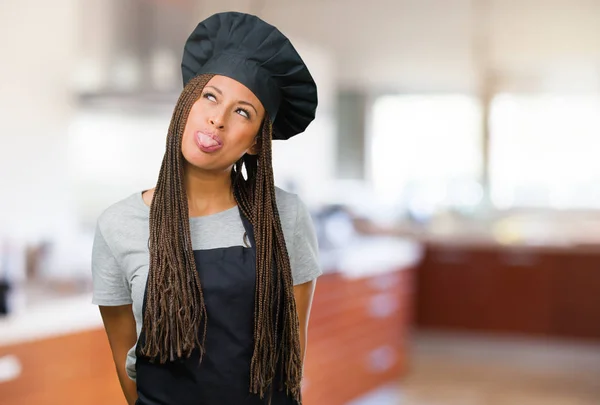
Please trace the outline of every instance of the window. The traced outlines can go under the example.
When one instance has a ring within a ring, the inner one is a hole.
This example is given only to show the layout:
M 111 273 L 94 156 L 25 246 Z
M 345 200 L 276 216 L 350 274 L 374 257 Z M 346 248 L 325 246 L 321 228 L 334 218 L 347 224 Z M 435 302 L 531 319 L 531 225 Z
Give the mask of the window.
M 481 151 L 481 110 L 477 99 L 464 95 L 404 95 L 379 97 L 373 105 L 371 124 L 370 167 L 371 180 L 374 190 L 381 198 L 415 214 L 429 215 L 441 208 L 453 208 L 461 210 L 472 210 L 481 202 L 482 194 L 479 178 L 482 166 Z
M 490 167 L 492 203 L 499 209 L 515 207 L 544 207 L 560 209 L 571 208 L 600 208 L 600 96 L 518 95 L 501 94 L 494 98 L 491 108 L 491 146 Z

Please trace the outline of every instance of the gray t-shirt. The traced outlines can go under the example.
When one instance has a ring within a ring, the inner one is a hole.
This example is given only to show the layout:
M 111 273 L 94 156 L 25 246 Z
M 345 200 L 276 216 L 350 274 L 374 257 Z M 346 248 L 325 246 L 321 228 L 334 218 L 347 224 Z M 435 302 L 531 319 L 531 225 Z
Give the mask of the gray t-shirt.
M 149 266 L 149 252 L 148 248 L 150 208 L 144 202 L 140 191 L 112 205 L 101 214 L 97 222 L 92 255 L 93 293 L 93 304 L 105 306 L 115 306 L 132 304 L 138 338 L 142 327 L 142 307 Z M 290 259 L 294 285 L 300 284 L 316 279 L 322 272 L 319 263 L 316 233 L 307 207 L 296 194 L 276 188 L 276 199 L 285 240 Z M 237 246 L 245 246 L 243 236 L 245 232 L 238 207 L 233 208 L 211 215 L 189 218 L 193 250 L 199 250 Z M 135 345 L 128 353 L 126 364 L 127 373 L 131 379 L 135 380 Z

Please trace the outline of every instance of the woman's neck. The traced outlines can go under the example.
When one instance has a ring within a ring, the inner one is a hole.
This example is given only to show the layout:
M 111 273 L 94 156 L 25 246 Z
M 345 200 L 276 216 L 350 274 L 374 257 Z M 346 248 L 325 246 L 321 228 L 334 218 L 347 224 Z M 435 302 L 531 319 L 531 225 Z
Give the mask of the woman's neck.
M 187 166 L 185 170 L 184 181 L 188 202 L 189 212 L 190 217 L 210 215 L 233 207 L 237 204 L 232 191 L 230 172 L 226 171 L 217 173 L 198 170 L 197 168 Z

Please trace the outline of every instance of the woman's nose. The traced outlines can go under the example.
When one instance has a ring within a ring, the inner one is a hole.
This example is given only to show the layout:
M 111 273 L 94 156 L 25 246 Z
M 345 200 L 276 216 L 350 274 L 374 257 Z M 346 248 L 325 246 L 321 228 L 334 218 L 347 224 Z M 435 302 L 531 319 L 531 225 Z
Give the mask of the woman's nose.
M 209 120 L 210 124 L 220 129 L 224 127 L 224 119 L 222 115 L 223 114 L 216 114 L 209 118 Z

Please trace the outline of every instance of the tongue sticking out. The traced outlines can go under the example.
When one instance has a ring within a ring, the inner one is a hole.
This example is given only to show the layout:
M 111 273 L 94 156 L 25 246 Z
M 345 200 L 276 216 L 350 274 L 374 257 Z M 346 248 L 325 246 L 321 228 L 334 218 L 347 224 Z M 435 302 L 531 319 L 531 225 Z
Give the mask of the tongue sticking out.
M 202 134 L 200 134 L 199 137 L 200 144 L 204 147 L 213 147 L 219 145 L 219 143 L 215 140 L 209 136 Z

